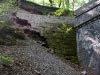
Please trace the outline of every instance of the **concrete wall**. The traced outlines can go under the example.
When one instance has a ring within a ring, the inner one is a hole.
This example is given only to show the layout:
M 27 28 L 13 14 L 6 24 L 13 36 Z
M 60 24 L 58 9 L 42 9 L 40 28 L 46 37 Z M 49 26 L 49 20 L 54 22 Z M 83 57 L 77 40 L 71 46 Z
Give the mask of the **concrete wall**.
M 79 60 L 82 66 L 91 71 L 95 74 L 93 75 L 100 75 L 100 0 L 93 0 L 93 1 L 87 4 L 85 4 L 87 5 L 81 8 L 76 11 L 76 19 L 75 24 L 76 24 L 75 26 L 77 30 L 76 33 L 77 31 L 77 49 Z
M 99 74 L 95 74 L 98 75 L 100 75 L 100 26 L 100 20 L 99 19 L 95 21 L 94 22 L 83 27 L 77 30 L 77 44 L 78 48 L 77 46 L 78 51 L 78 55 L 82 66 L 86 68 L 87 69 L 93 70 L 91 71 L 93 72 L 94 70 L 95 73 L 99 73 Z
M 74 19 L 75 21 L 74 17 L 60 17 L 50 16 L 46 16 L 40 15 L 30 14 L 29 12 L 22 10 L 24 11 L 21 10 L 17 12 L 17 16 L 22 19 L 25 19 L 29 21 L 30 24 L 31 22 L 32 27 L 37 30 L 40 31 L 44 28 L 46 28 L 59 25 L 62 24 L 72 24 L 73 26 L 74 22 Z

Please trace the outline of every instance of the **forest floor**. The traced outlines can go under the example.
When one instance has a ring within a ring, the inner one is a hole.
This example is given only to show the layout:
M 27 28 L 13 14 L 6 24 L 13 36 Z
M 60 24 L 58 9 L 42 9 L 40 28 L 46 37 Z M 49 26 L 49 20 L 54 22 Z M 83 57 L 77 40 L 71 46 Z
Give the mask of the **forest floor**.
M 75 68 L 73 68 L 64 62 L 56 56 L 55 55 L 48 52 L 48 49 L 45 48 L 36 43 L 32 44 L 34 45 L 24 46 L 0 46 L 0 54 L 5 54 L 9 56 L 12 56 L 14 61 L 9 65 L 11 66 L 5 66 L 7 67 L 1 66 L 0 67 L 0 75 L 80 75 L 80 72 L 75 70 Z

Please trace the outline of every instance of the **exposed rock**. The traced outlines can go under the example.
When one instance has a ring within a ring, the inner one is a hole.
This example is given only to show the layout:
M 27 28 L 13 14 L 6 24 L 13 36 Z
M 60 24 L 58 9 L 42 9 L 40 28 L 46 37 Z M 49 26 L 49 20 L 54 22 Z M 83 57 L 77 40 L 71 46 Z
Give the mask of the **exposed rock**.
M 16 26 L 16 24 L 20 26 L 21 26 L 25 27 L 23 26 L 31 27 L 31 24 L 27 21 L 29 20 L 21 19 L 20 18 L 16 16 L 16 13 L 12 13 L 11 17 L 11 21 L 15 23 Z
M 62 24 L 68 24 L 73 25 L 74 23 L 74 17 L 67 17 L 61 16 L 63 17 L 48 16 L 41 15 L 31 14 L 28 12 L 23 10 L 19 10 L 17 13 L 17 17 L 21 18 L 19 19 L 24 19 L 28 21 L 31 25 L 31 28 L 34 28 L 34 30 L 39 32 L 42 33 L 43 31 L 44 30 L 45 30 L 52 27 L 56 27 Z

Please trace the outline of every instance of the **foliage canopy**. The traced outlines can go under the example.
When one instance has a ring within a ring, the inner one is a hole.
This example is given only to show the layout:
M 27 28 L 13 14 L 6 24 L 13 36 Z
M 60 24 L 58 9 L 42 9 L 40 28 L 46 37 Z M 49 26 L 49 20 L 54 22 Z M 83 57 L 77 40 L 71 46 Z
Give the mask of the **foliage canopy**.
M 5 15 L 11 12 L 12 11 L 14 11 L 16 7 L 16 0 L 3 0 L 0 4 L 0 16 Z
M 49 6 L 57 7 L 64 8 L 72 10 L 74 10 L 80 7 L 81 6 L 82 6 L 86 3 L 92 0 L 26 0 L 29 1 L 34 2 L 40 4 L 40 5 Z

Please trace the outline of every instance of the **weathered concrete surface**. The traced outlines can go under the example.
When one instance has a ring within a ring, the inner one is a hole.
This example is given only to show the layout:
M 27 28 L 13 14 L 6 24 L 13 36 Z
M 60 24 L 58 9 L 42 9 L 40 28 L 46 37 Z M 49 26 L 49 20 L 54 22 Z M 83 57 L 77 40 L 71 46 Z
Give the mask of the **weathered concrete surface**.
M 75 21 L 74 17 L 60 17 L 50 16 L 46 16 L 40 15 L 30 14 L 29 12 L 22 10 L 21 10 L 17 12 L 17 16 L 22 19 L 25 19 L 29 21 L 30 24 L 31 22 L 32 27 L 37 30 L 40 31 L 44 28 L 46 28 L 58 25 L 63 24 L 74 24 L 74 19 Z
M 97 0 L 93 1 L 89 3 L 84 7 L 81 7 L 83 8 L 77 10 L 76 13 L 77 15 L 76 20 L 75 24 L 76 23 L 75 27 L 76 27 L 81 24 L 82 25 L 82 26 L 78 28 L 77 29 L 77 49 L 78 55 L 81 65 L 87 69 L 92 71 L 92 73 L 93 71 L 95 75 L 100 75 L 100 15 L 99 16 L 100 12 L 100 0 Z M 85 9 L 85 13 L 80 15 L 80 14 L 81 13 L 84 12 L 83 9 L 84 11 Z M 98 19 L 94 16 L 96 16 L 99 17 Z M 94 21 L 92 18 L 94 18 L 95 17 Z M 94 6 L 98 5 L 97 6 L 97 7 Z M 80 12 L 80 13 L 79 14 L 78 11 Z M 84 23 L 83 26 L 82 23 L 83 23 Z M 89 10 L 90 8 L 91 10 Z M 91 8 L 92 6 L 92 9 Z M 87 11 L 88 10 L 90 11 Z M 87 21 L 89 22 L 86 22 Z
M 100 19 L 82 28 L 77 30 L 77 39 L 78 53 L 79 58 L 82 66 L 84 66 L 84 67 L 93 71 L 95 71 L 93 72 L 97 75 L 100 75 Z
M 84 7 L 81 7 L 75 11 L 75 15 L 77 16 L 85 12 L 94 7 L 98 4 L 100 4 L 100 0 L 90 0 L 92 1 L 84 5 Z
M 87 6 L 83 7 L 82 7 L 77 10 L 76 9 L 75 15 L 78 16 L 76 19 L 77 20 L 76 25 L 78 25 L 85 22 L 86 21 L 94 17 L 100 13 L 100 0 L 96 0 L 96 1 L 93 0 L 93 1 L 85 5 Z M 97 4 L 98 6 L 95 8 L 94 8 Z M 93 10 L 90 10 L 91 9 Z

